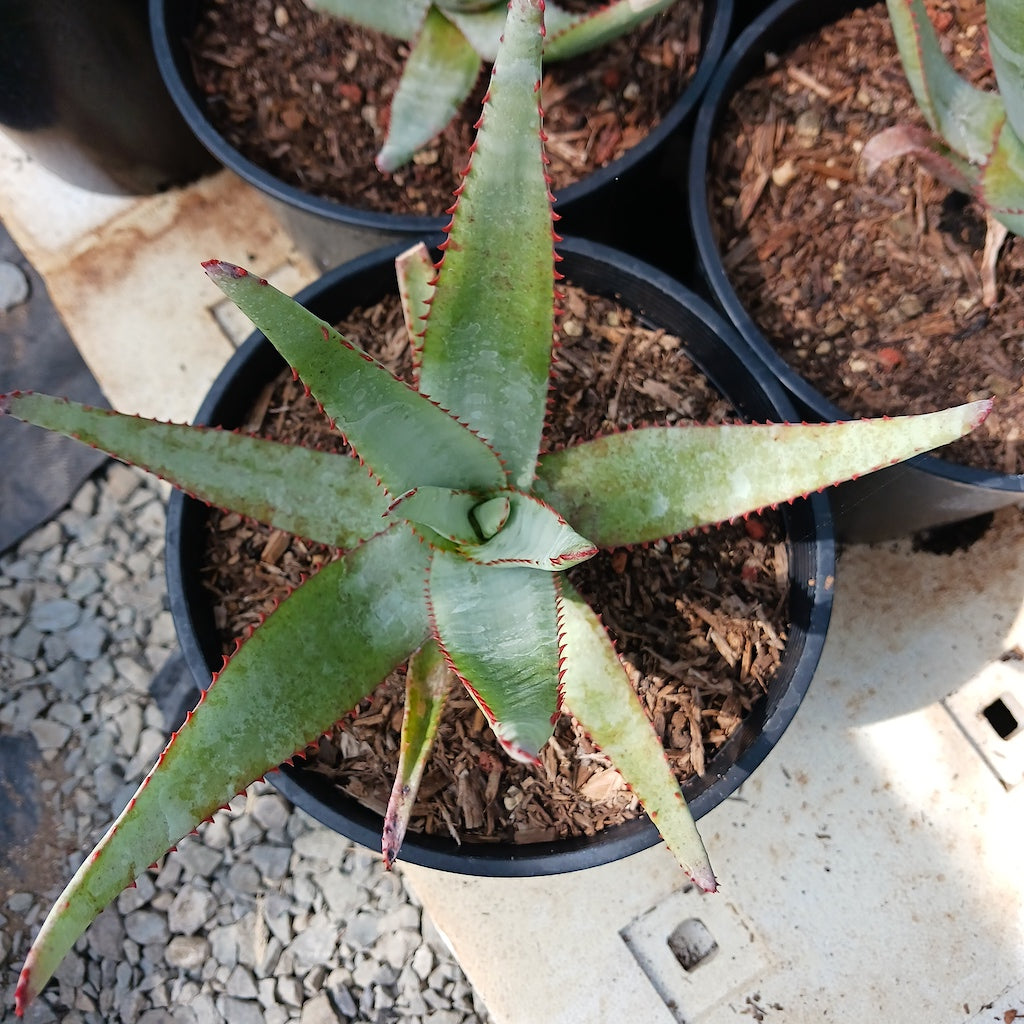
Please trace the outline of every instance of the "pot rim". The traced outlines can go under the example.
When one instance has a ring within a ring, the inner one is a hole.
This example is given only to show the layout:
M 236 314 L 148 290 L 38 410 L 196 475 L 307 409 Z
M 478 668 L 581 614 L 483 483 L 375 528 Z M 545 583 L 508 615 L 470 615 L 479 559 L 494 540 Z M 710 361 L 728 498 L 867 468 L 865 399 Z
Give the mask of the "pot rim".
M 711 145 L 722 114 L 736 88 L 763 67 L 763 55 L 793 33 L 788 21 L 795 18 L 798 32 L 810 31 L 863 5 L 862 0 L 775 0 L 739 34 L 719 65 L 698 107 L 689 160 L 687 188 L 691 224 L 701 275 L 717 303 L 758 358 L 768 366 L 800 404 L 824 422 L 848 419 L 850 415 L 826 398 L 783 359 L 765 337 L 740 300 L 726 274 L 711 221 L 707 192 Z M 1024 493 L 1024 474 L 1002 474 L 926 454 L 909 459 L 902 465 L 957 484 L 1005 493 L 1009 502 L 1015 493 Z
M 781 508 L 790 556 L 790 633 L 777 680 L 732 737 L 713 757 L 702 780 L 689 780 L 683 787 L 695 818 L 699 818 L 736 791 L 766 757 L 788 727 L 809 686 L 821 654 L 831 610 L 835 569 L 835 549 L 827 497 L 818 493 Z M 532 844 L 493 843 L 456 844 L 451 838 L 408 832 L 400 857 L 405 861 L 457 873 L 492 876 L 524 876 L 568 872 L 614 861 L 659 843 L 661 837 L 646 815 L 590 836 Z M 724 340 L 725 353 L 717 366 L 701 368 L 722 391 L 720 374 L 726 374 L 735 387 L 735 374 L 746 350 L 719 313 L 674 279 L 630 256 L 596 243 L 567 238 L 558 248 L 565 259 L 559 268 L 577 280 L 590 274 L 613 274 L 606 290 L 642 313 L 659 303 L 689 308 L 707 336 Z M 209 685 L 211 663 L 219 663 L 219 654 L 205 655 L 191 604 L 199 586 L 187 564 L 187 538 L 206 514 L 205 505 L 175 490 L 169 501 L 167 524 L 167 573 L 171 610 L 186 663 L 199 687 Z M 379 848 L 382 819 L 298 764 L 266 776 L 286 797 L 332 829 L 372 849 Z M 326 274 L 295 297 L 314 307 L 324 294 L 371 277 L 377 284 L 371 302 L 389 291 L 378 285 L 404 247 L 400 244 L 379 249 Z M 274 350 L 260 333 L 255 331 L 230 359 L 203 402 L 194 422 L 209 423 L 241 370 L 261 353 L 269 361 Z M 780 386 L 763 367 L 755 365 L 750 374 L 759 407 L 790 421 L 795 414 Z
M 168 19 L 175 17 L 192 18 L 197 0 L 190 4 L 168 0 L 149 0 L 151 34 L 158 67 L 171 97 L 194 134 L 217 160 L 272 198 L 309 214 L 357 227 L 419 235 L 437 232 L 447 223 L 448 217 L 394 213 L 361 208 L 311 194 L 278 178 L 239 153 L 212 124 L 196 97 L 195 83 L 187 68 L 187 54 L 183 43 L 174 36 Z M 702 31 L 703 50 L 692 77 L 665 117 L 643 140 L 615 161 L 558 192 L 559 211 L 565 216 L 572 204 L 594 197 L 601 189 L 643 163 L 680 127 L 697 105 L 727 45 L 732 25 L 735 0 L 703 0 Z

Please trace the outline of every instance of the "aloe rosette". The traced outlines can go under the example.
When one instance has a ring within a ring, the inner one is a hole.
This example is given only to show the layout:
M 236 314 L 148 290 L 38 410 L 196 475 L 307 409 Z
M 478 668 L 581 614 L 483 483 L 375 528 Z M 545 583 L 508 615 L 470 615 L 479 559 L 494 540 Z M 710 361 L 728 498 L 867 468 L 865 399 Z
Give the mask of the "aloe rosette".
M 951 187 L 975 197 L 987 211 L 989 231 L 984 258 L 985 300 L 989 305 L 995 301 L 994 263 L 1007 231 L 1024 235 L 1024 5 L 1018 0 L 987 0 L 986 10 L 989 50 L 998 88 L 994 93 L 976 88 L 957 73 L 946 56 L 922 0 L 887 0 L 888 10 L 903 67 L 917 103 L 932 132 L 900 124 L 877 134 L 866 144 L 862 154 L 870 174 L 884 161 L 908 154 L 915 156 L 928 171 Z
M 378 31 L 407 43 L 410 50 L 392 100 L 386 139 L 375 161 L 381 171 L 393 171 L 402 166 L 449 123 L 468 98 L 486 63 L 493 63 L 505 21 L 506 0 L 306 0 L 311 7 L 360 26 Z M 677 0 L 611 0 L 605 3 L 595 3 L 590 10 L 571 12 L 552 2 L 546 2 L 544 56 L 547 62 L 564 60 L 594 49 L 626 33 L 673 5 Z
M 314 451 L 235 433 L 139 419 L 26 392 L 0 398 L 1 411 L 78 438 L 161 476 L 196 497 L 338 548 L 343 553 L 291 592 L 225 663 L 128 804 L 62 892 L 28 954 L 15 997 L 21 1014 L 95 915 L 139 875 L 252 781 L 304 751 L 397 668 L 408 666 L 402 760 L 381 843 L 388 864 L 397 853 L 446 694 L 456 682 L 468 688 L 511 757 L 533 762 L 552 733 L 555 712 L 568 708 L 617 766 L 685 870 L 703 891 L 717 888 L 708 858 L 666 757 L 603 626 L 561 573 L 601 548 L 644 543 L 781 502 L 950 441 L 984 418 L 987 402 L 923 416 L 844 424 L 642 428 L 546 453 L 543 443 L 557 296 L 550 195 L 544 169 L 539 99 L 542 19 L 540 0 L 513 0 L 469 168 L 451 222 L 444 257 L 436 267 L 420 245 L 397 262 L 399 286 L 416 368 L 416 386 L 405 384 L 300 305 L 241 268 L 216 260 L 204 264 L 207 274 L 272 341 L 358 457 Z

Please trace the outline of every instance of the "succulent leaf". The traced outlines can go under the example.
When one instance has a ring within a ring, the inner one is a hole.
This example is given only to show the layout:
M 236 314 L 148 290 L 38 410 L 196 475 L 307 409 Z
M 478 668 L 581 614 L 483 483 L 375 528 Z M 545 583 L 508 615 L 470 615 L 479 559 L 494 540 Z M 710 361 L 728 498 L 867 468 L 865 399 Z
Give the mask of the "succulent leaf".
M 508 495 L 503 494 L 486 500 L 475 506 L 471 512 L 471 518 L 480 539 L 484 541 L 489 540 L 505 526 L 511 513 L 512 504 Z
M 478 546 L 464 549 L 463 555 L 483 565 L 508 565 L 514 563 L 548 571 L 561 571 L 590 558 L 597 552 L 597 548 L 588 540 L 577 533 L 557 512 L 533 496 L 519 492 L 508 492 L 509 508 L 506 521 Z M 485 510 L 489 502 L 480 507 Z
M 568 59 L 597 48 L 625 34 L 671 6 L 677 0 L 655 0 L 642 4 L 629 0 L 617 0 L 583 14 L 572 14 L 549 2 L 544 13 L 548 29 L 544 47 L 544 56 L 546 61 L 558 61 Z
M 407 41 L 415 38 L 431 4 L 430 0 L 304 0 L 309 7 L 376 31 Z
M 237 651 L 160 757 L 142 785 L 58 899 L 29 952 L 16 993 L 19 1013 L 41 988 L 90 921 L 152 863 L 251 782 L 304 749 L 347 712 L 425 641 L 429 629 L 422 589 L 428 554 L 408 527 L 399 526 L 377 536 L 306 581 L 283 602 Z M 302 671 L 296 672 L 296 650 L 302 650 Z
M 482 540 L 472 518 L 473 509 L 482 502 L 479 495 L 465 491 L 453 491 L 439 487 L 421 487 L 410 491 L 396 499 L 388 511 L 389 515 L 397 515 L 416 525 L 423 526 L 458 545 L 477 545 Z
M 953 151 L 975 164 L 984 163 L 992 149 L 1005 114 L 1005 108 L 997 95 L 978 90 L 957 74 L 942 51 L 935 29 L 927 14 L 923 0 L 887 0 L 888 10 L 904 69 L 916 100 L 932 129 L 943 138 Z
M 460 30 L 481 58 L 485 62 L 493 63 L 497 55 L 500 41 L 505 25 L 507 14 L 507 6 L 504 2 L 490 4 L 478 10 L 453 10 L 446 7 L 444 13 Z
M 150 472 L 190 494 L 217 507 L 228 508 L 304 538 L 347 549 L 380 531 L 387 504 L 386 495 L 363 467 L 350 456 L 333 454 L 216 430 L 169 424 L 88 407 L 46 395 L 26 393 L 6 396 L 0 409 L 18 418 L 70 436 Z
M 478 437 L 342 337 L 338 332 L 268 283 L 231 264 L 211 260 L 203 265 L 208 275 L 271 341 L 289 365 L 294 367 L 340 431 L 393 496 L 422 485 L 488 489 L 503 486 L 506 477 L 496 454 Z
M 1015 133 L 1007 121 L 1000 133 L 998 142 L 983 170 L 980 186 L 980 198 L 992 216 L 1015 234 L 1024 235 L 1024 142 Z
M 521 567 L 497 568 L 476 565 L 451 552 L 438 551 L 433 554 L 429 576 L 428 599 L 438 641 L 449 662 L 489 720 L 502 746 L 515 759 L 533 763 L 552 732 L 552 720 L 558 705 L 559 650 L 555 601 L 556 585 L 551 574 Z
M 418 243 L 399 255 L 395 264 L 404 321 L 414 357 L 414 366 L 417 377 L 421 358 L 422 336 L 434 291 L 435 269 L 427 247 L 422 243 Z
M 455 679 L 435 641 L 430 640 L 413 655 L 408 666 L 398 769 L 385 814 L 382 839 L 382 850 L 385 867 L 391 868 L 401 847 L 425 768 L 435 741 L 443 707 Z
M 927 130 L 910 125 L 898 124 L 884 130 L 871 137 L 864 146 L 861 155 L 868 175 L 873 175 L 884 162 L 908 155 L 913 156 L 928 173 L 951 188 L 969 194 L 974 194 L 981 181 L 981 174 L 978 168 L 952 152 L 939 137 Z
M 510 7 L 503 48 L 496 62 L 472 160 L 453 220 L 423 341 L 420 389 L 472 427 L 502 455 L 512 485 L 525 491 L 532 481 L 544 420 L 553 332 L 554 286 L 552 264 L 552 223 L 548 187 L 544 171 L 538 101 L 542 20 L 539 4 L 514 3 Z M 460 480 L 434 481 L 449 486 L 464 486 Z M 515 287 L 510 286 L 509 273 L 515 274 Z
M 469 96 L 482 69 L 481 58 L 462 33 L 433 5 L 428 12 L 421 31 L 412 46 L 392 101 L 389 127 L 384 145 L 376 157 L 376 164 L 382 172 L 391 172 L 411 160 L 414 154 L 445 128 Z
M 988 400 L 925 415 L 821 424 L 753 425 L 647 428 L 604 437 L 542 457 L 535 491 L 601 548 L 639 543 L 682 533 L 697 526 L 724 521 L 863 474 L 954 440 L 980 424 L 992 406 Z
M 599 619 L 577 592 L 564 581 L 558 606 L 564 657 L 562 688 L 564 703 L 592 739 L 604 751 L 632 789 L 667 844 L 693 882 L 704 891 L 713 892 L 718 886 L 702 841 L 659 740 Z
M 598 548 L 574 531 L 557 512 L 531 495 L 509 490 L 487 498 L 473 492 L 453 491 L 436 487 L 423 487 L 408 492 L 392 504 L 388 512 L 451 542 L 453 546 L 443 545 L 446 550 L 457 550 L 465 557 L 481 565 L 520 565 L 548 571 L 561 571 L 593 556 Z
M 1024 139 L 1024 10 L 1019 0 L 987 0 L 986 11 L 989 49 L 999 88 L 1010 124 L 1019 139 Z

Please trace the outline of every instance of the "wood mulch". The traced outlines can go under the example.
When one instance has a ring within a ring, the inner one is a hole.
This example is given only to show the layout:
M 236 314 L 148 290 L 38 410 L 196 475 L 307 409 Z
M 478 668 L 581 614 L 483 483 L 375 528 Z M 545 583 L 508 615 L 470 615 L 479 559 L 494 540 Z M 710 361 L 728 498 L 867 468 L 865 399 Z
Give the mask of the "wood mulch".
M 983 306 L 979 271 L 985 227 L 979 205 L 934 180 L 909 158 L 891 162 L 868 178 L 859 155 L 866 141 L 895 123 L 925 126 L 903 74 L 884 4 L 855 12 L 796 45 L 736 94 L 718 134 L 708 176 L 712 212 L 731 282 L 753 318 L 786 361 L 838 406 L 854 416 L 921 412 L 994 395 L 996 409 L 981 430 L 941 451 L 943 457 L 1003 473 L 1024 473 L 1024 240 L 1010 235 L 998 263 L 999 299 L 993 308 Z M 939 0 L 929 5 L 956 65 L 978 86 L 992 85 L 982 0 Z
M 777 514 L 768 514 L 640 549 L 605 552 L 572 571 L 572 580 L 604 618 L 680 779 L 700 772 L 768 686 L 781 660 L 787 633 L 788 559 Z M 566 713 L 561 715 L 538 768 L 515 763 L 504 754 L 471 698 L 459 687 L 445 707 L 438 743 L 427 767 L 410 828 L 475 841 L 537 841 L 588 834 L 640 814 L 639 805 L 610 764 Z M 618 304 L 569 289 L 555 378 L 559 399 L 551 405 L 547 444 L 553 447 L 631 425 L 734 420 L 736 414 L 681 352 L 678 339 L 644 326 Z M 203 577 L 214 599 L 225 650 L 281 596 L 284 588 L 337 553 L 217 511 L 210 516 Z M 402 672 L 397 672 L 325 739 L 309 765 L 375 810 L 384 810 L 396 771 L 404 691 Z M 246 428 L 280 439 L 346 449 L 287 371 L 264 394 Z M 344 334 L 407 379 L 411 365 L 398 300 L 392 299 L 356 313 L 338 326 Z
M 489 71 L 447 129 L 393 175 L 381 175 L 372 162 L 384 139 L 392 94 L 399 80 L 406 53 L 406 44 L 310 10 L 299 0 L 205 0 L 190 47 L 196 79 L 205 97 L 208 116 L 229 143 L 254 163 L 292 185 L 350 206 L 384 212 L 441 216 L 465 166 Z M 543 89 L 549 170 L 556 191 L 619 158 L 644 139 L 682 93 L 699 60 L 702 2 L 681 0 L 668 11 L 628 35 L 590 54 L 547 67 Z

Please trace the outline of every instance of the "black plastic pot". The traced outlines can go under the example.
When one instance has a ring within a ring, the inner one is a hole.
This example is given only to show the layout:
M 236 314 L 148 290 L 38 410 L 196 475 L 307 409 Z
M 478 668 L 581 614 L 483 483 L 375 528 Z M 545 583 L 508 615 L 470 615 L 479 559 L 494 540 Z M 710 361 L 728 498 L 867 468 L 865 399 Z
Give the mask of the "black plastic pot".
M 854 0 L 779 0 L 752 21 L 729 50 L 707 90 L 699 110 L 691 148 L 688 185 L 690 214 L 700 271 L 710 292 L 751 348 L 789 390 L 803 416 L 814 420 L 831 422 L 850 416 L 823 396 L 781 358 L 744 307 L 727 277 L 708 205 L 707 187 L 710 147 L 733 94 L 744 83 L 765 68 L 765 53 L 785 51 L 788 43 L 835 20 L 861 5 Z M 864 542 L 888 539 L 982 515 L 1008 505 L 1024 503 L 1024 474 L 998 474 L 926 455 L 833 488 L 831 494 L 838 538 L 845 541 Z
M 225 140 L 209 119 L 195 79 L 186 44 L 196 24 L 202 0 L 149 0 L 154 50 L 170 95 L 200 141 L 218 160 L 269 197 L 299 244 L 325 270 L 373 248 L 403 238 L 437 236 L 447 221 L 440 204 L 437 216 L 404 215 L 357 208 L 311 194 L 283 181 L 247 159 Z M 664 158 L 671 140 L 686 126 L 726 46 L 735 0 L 705 0 L 702 28 L 703 56 L 694 76 L 667 116 L 645 139 L 622 158 L 559 192 L 557 207 L 565 233 L 582 234 L 665 263 L 680 258 L 679 248 L 659 227 L 676 212 L 665 204 L 679 204 L 678 217 L 686 219 L 675 190 L 658 189 L 654 183 L 666 170 Z M 659 203 L 658 192 L 670 193 Z
M 704 777 L 688 780 L 683 789 L 696 817 L 705 814 L 736 790 L 770 752 L 792 719 L 810 683 L 822 650 L 832 602 L 835 559 L 826 499 L 820 493 L 782 510 L 788 542 L 791 593 L 789 638 L 780 670 L 769 691 L 710 762 Z M 567 240 L 560 248 L 565 258 L 561 268 L 573 283 L 619 299 L 649 322 L 681 337 L 687 352 L 745 419 L 775 419 L 792 416 L 792 408 L 775 380 L 760 365 L 748 370 L 742 344 L 720 316 L 684 287 L 650 266 L 594 243 Z M 656 844 L 660 836 L 646 817 L 608 829 L 594 837 L 533 844 L 456 844 L 449 838 L 408 834 L 400 856 L 406 861 L 465 874 L 517 876 L 566 872 L 610 862 Z M 201 503 L 175 492 L 168 507 L 167 568 L 172 613 L 185 658 L 199 687 L 209 686 L 211 671 L 222 663 L 210 598 L 200 584 L 197 566 L 203 524 L 209 510 Z M 197 422 L 233 427 L 242 422 L 258 390 L 283 368 L 283 363 L 261 333 L 256 333 L 240 348 L 214 384 L 197 417 Z M 339 792 L 300 763 L 268 776 L 284 795 L 326 825 L 372 849 L 379 849 L 382 818 Z M 399 246 L 363 257 L 329 274 L 299 294 L 300 301 L 329 322 L 338 320 L 355 306 L 372 304 L 396 289 L 393 265 Z
M 207 152 L 199 145 L 170 99 L 157 68 L 150 41 L 146 0 L 0 0 L 0 126 L 46 168 L 75 185 L 100 192 L 146 194 L 184 183 L 217 167 Z

